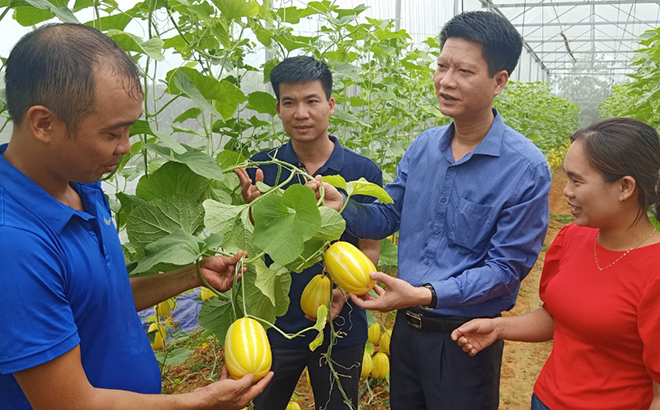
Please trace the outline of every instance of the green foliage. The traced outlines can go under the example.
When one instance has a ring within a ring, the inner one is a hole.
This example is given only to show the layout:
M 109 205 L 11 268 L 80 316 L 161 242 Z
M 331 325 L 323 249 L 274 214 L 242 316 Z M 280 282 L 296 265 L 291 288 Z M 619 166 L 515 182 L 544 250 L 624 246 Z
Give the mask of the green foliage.
M 578 106 L 568 100 L 553 95 L 548 85 L 544 83 L 531 83 L 509 82 L 504 91 L 495 101 L 494 105 L 500 112 L 505 122 L 514 129 L 527 137 L 547 155 L 554 149 L 565 146 L 569 139 L 570 135 L 576 131 L 579 112 Z
M 599 114 L 601 118 L 620 116 L 628 116 L 644 122 L 660 130 L 660 27 L 653 30 L 646 31 L 640 38 L 641 47 L 635 52 L 632 63 L 637 69 L 637 73 L 629 75 L 631 82 L 621 85 L 615 86 L 612 93 L 599 108 Z

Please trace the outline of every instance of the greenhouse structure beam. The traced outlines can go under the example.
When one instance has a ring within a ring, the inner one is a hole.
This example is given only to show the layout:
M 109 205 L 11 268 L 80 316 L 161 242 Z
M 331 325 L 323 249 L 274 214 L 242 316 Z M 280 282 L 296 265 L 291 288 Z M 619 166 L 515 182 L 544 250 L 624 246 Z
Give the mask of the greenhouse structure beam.
M 523 46 L 540 67 L 544 71 L 548 74 L 550 74 L 548 69 L 545 65 L 542 59 L 538 56 L 533 48 L 526 42 L 523 37 Z M 494 11 L 501 16 L 508 20 L 508 17 L 497 8 L 493 4 L 492 0 L 479 0 L 482 6 Z
M 657 24 L 657 21 L 651 20 L 638 20 L 634 21 L 593 21 L 595 22 L 587 21 L 561 22 L 548 22 L 534 23 L 522 22 L 518 23 L 512 22 L 513 26 L 538 27 L 562 27 L 564 28 L 576 26 L 588 26 L 611 25 L 619 25 L 641 24 L 648 25 L 652 28 L 655 28 L 655 24 Z
M 577 6 L 596 5 L 596 6 L 607 5 L 637 4 L 657 4 L 659 0 L 586 0 L 584 1 L 553 1 L 529 3 L 501 3 L 493 4 L 494 7 L 503 8 L 539 7 Z
M 571 50 L 575 54 L 610 54 L 614 51 L 608 51 L 586 50 Z M 536 54 L 542 55 L 553 54 L 567 54 L 567 50 L 554 50 L 552 51 L 540 51 Z M 616 53 L 631 53 L 636 50 L 621 50 Z
M 611 37 L 606 37 L 602 38 L 594 38 L 593 40 L 589 38 L 579 39 L 570 39 L 569 42 L 593 42 L 591 41 L 600 42 L 617 42 L 638 41 L 638 38 L 634 37 L 617 38 Z M 546 39 L 548 40 L 540 39 L 525 39 L 529 43 L 565 43 L 565 40 L 561 39 Z

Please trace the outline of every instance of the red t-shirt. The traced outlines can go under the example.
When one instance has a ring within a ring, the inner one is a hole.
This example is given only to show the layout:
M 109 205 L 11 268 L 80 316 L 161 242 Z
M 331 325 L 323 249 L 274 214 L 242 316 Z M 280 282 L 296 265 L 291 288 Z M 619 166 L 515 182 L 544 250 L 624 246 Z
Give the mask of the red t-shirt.
M 594 259 L 594 247 L 597 229 L 581 227 L 571 224 L 562 229 L 546 254 L 540 288 L 540 295 L 546 309 L 554 318 L 553 350 L 541 372 L 534 389 L 537 395 L 550 409 L 575 410 L 581 409 L 620 410 L 648 409 L 653 397 L 652 381 L 660 382 L 660 243 L 635 249 L 604 271 L 598 271 Z M 599 265 L 604 268 L 623 255 L 624 251 L 610 251 L 596 244 Z

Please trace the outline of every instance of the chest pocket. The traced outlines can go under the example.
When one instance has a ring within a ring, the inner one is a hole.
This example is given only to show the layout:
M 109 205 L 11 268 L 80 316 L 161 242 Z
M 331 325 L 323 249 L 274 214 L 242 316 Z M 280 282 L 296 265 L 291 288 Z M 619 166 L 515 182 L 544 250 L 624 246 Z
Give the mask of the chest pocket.
M 449 239 L 451 243 L 470 249 L 478 248 L 486 239 L 493 227 L 494 221 L 494 209 L 490 206 L 478 204 L 459 197 L 458 202 L 451 206 L 448 213 L 449 221 Z

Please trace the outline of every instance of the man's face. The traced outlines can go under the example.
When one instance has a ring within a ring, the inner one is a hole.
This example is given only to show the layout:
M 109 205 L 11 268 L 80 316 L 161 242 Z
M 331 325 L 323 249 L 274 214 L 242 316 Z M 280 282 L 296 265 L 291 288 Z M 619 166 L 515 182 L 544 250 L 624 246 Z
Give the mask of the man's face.
M 490 109 L 494 98 L 502 91 L 508 79 L 508 74 L 503 70 L 490 77 L 487 63 L 483 57 L 483 48 L 481 44 L 456 37 L 447 39 L 439 57 L 436 71 L 434 75 L 434 84 L 441 112 L 455 120 L 469 119 L 477 117 Z
M 306 82 L 284 83 L 279 84 L 280 99 L 277 104 L 277 111 L 286 132 L 294 141 L 301 143 L 316 142 L 328 137 L 328 122 L 335 109 L 335 102 L 333 98 L 327 99 L 320 79 Z
M 122 155 L 130 151 L 129 132 L 130 127 L 142 114 L 142 95 L 131 95 L 126 91 L 128 80 L 114 75 L 108 70 L 101 69 L 96 72 L 96 99 L 93 111 L 79 122 L 78 128 L 73 135 L 66 135 L 63 123 L 59 122 L 58 127 L 60 131 L 53 141 L 53 148 L 58 156 L 60 177 L 68 181 L 85 182 L 91 182 L 98 181 L 103 175 L 114 171 L 121 159 Z

